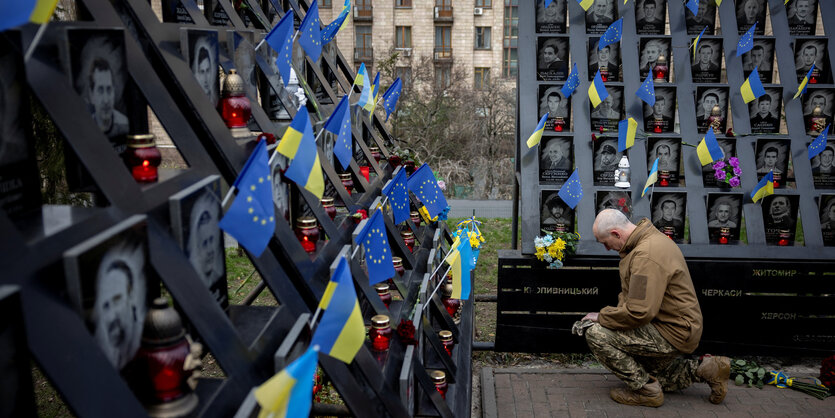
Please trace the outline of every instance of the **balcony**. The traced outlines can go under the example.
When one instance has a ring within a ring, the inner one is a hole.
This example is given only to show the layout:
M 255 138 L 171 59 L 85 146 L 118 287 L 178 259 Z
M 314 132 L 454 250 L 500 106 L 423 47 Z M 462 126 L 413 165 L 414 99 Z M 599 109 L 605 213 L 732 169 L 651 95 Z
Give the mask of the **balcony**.
M 354 6 L 354 17 L 353 15 L 355 21 L 373 21 L 373 6 L 369 4 L 365 5 L 360 5 Z
M 373 62 L 373 47 L 367 47 L 361 48 L 356 46 L 354 49 L 354 62 L 364 62 L 369 63 Z
M 434 18 L 435 22 L 453 22 L 453 7 L 450 5 L 446 5 L 442 6 L 434 6 Z
M 434 49 L 434 62 L 446 62 L 451 61 L 453 57 L 452 52 L 452 48 L 443 46 L 441 47 L 436 46 Z

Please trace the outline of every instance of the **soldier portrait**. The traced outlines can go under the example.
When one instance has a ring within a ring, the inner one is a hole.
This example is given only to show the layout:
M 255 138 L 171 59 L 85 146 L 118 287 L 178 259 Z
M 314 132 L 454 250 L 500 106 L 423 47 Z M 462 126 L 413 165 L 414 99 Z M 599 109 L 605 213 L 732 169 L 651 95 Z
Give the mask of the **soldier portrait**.
M 756 155 L 757 177 L 759 182 L 769 171 L 773 172 L 774 182 L 774 188 L 780 188 L 785 187 L 785 181 L 788 177 L 789 149 L 789 144 L 787 140 L 778 140 L 762 138 L 757 140 Z
M 623 154 L 617 151 L 618 146 L 616 138 L 607 138 L 598 140 L 594 144 L 594 154 L 593 167 L 595 184 L 606 185 L 615 185 L 614 172 L 617 168 Z
M 823 237 L 824 245 L 829 246 L 835 246 L 835 195 L 831 194 L 822 194 L 819 199 L 819 212 L 821 228 Z
M 727 234 L 728 241 L 738 241 L 740 236 L 742 213 L 741 214 L 742 203 L 742 194 L 732 193 L 709 193 L 707 197 L 707 203 L 708 231 L 711 242 L 717 242 L 719 237 L 723 232 Z
M 752 133 L 778 133 L 780 129 L 781 111 L 781 88 L 765 88 L 766 93 L 748 104 Z
M 677 185 L 679 180 L 679 170 L 681 150 L 681 139 L 657 138 L 649 138 L 647 146 L 647 150 L 648 154 L 647 158 L 648 166 L 652 165 L 657 157 L 658 161 L 659 182 L 663 176 L 669 181 L 670 185 Z
M 757 69 L 760 79 L 763 84 L 771 83 L 773 78 L 774 44 L 774 39 L 755 39 L 751 50 L 742 55 L 742 60 L 744 75 L 746 80 L 755 67 Z
M 796 73 L 798 82 L 800 82 L 814 65 L 810 78 L 811 83 L 824 84 L 830 82 L 830 72 L 828 64 L 827 45 L 826 39 L 799 39 L 795 41 L 795 48 L 794 52 Z
M 620 81 L 620 43 L 615 43 L 605 46 L 602 50 L 598 50 L 599 38 L 591 38 L 589 41 L 589 54 L 588 59 L 589 64 L 588 68 L 589 80 L 593 80 L 596 73 L 599 69 L 604 82 L 615 81 Z
M 539 119 L 547 113 L 549 117 L 546 121 L 544 128 L 545 131 L 554 131 L 557 124 L 562 124 L 562 131 L 568 131 L 570 126 L 570 111 L 571 101 L 567 99 L 562 95 L 561 86 L 551 85 L 539 85 Z
M 657 133 L 674 132 L 675 126 L 676 90 L 674 87 L 655 87 L 655 104 L 651 106 L 648 103 L 641 101 L 643 107 L 644 119 L 644 130 L 647 132 Z
M 755 35 L 763 35 L 765 28 L 766 7 L 767 8 L 766 0 L 736 0 L 736 10 L 738 33 L 741 35 L 745 33 L 756 23 Z
M 658 61 L 659 57 L 663 56 L 669 70 L 670 64 L 671 38 L 642 38 L 640 41 L 640 56 L 639 61 L 640 79 L 644 80 L 654 67 Z M 665 75 L 665 81 L 669 81 L 669 77 L 670 71 L 668 70 Z
M 719 83 L 721 80 L 721 65 L 723 53 L 722 43 L 721 39 L 700 39 L 695 58 L 691 67 L 691 75 L 693 83 Z
M 602 210 L 609 209 L 613 209 L 621 211 L 628 218 L 632 219 L 632 203 L 629 193 L 624 191 L 614 191 L 598 190 L 596 194 L 596 214 L 599 214 Z
M 540 182 L 547 184 L 555 184 L 564 182 L 568 177 L 573 166 L 572 155 L 572 143 L 570 138 L 566 137 L 554 137 L 550 138 L 543 138 L 541 142 L 540 153 Z
M 727 121 L 728 87 L 698 87 L 696 94 L 696 109 L 697 127 L 699 133 L 705 133 L 712 122 L 714 126 L 715 133 L 720 133 L 725 132 Z M 715 117 L 711 120 L 711 114 L 717 106 L 720 114 L 718 124 Z
M 566 33 L 566 20 L 567 0 L 553 0 L 547 8 L 545 6 L 545 0 L 537 0 L 536 19 L 536 32 L 541 33 Z
M 814 184 L 816 188 L 835 188 L 835 141 L 827 141 L 825 147 L 819 154 L 812 158 L 811 163 Z
M 546 37 L 539 37 L 538 42 L 537 75 L 537 80 L 542 81 L 565 81 L 568 75 L 568 65 L 569 55 L 568 38 Z
M 730 138 L 722 138 L 716 140 L 722 149 L 724 156 L 723 161 L 727 162 L 730 157 L 736 157 L 736 151 L 735 140 Z M 703 183 L 705 187 L 717 187 L 718 185 L 715 176 L 715 171 L 713 168 L 713 164 L 706 164 L 702 168 Z
M 786 7 L 790 34 L 796 36 L 809 36 L 815 34 L 815 28 L 817 21 L 817 0 L 790 0 Z
M 687 32 L 688 35 L 699 35 L 703 29 L 707 28 L 704 33 L 706 35 L 713 35 L 715 30 L 716 8 L 714 0 L 698 0 L 698 12 L 694 15 L 689 9 L 685 8 L 685 20 Z
M 665 31 L 666 13 L 666 0 L 637 0 L 635 7 L 637 34 L 663 35 Z
M 573 232 L 574 211 L 569 208 L 558 196 L 558 191 L 553 190 L 542 191 L 541 198 L 541 208 L 540 229 L 548 231 Z
M 651 202 L 652 213 L 651 218 L 652 223 L 657 229 L 677 242 L 683 242 L 684 238 L 684 228 L 686 209 L 686 193 L 663 193 L 656 190 L 652 195 Z
M 778 245 L 781 240 L 787 240 L 789 245 L 793 245 L 795 237 L 799 195 L 794 195 L 773 194 L 762 198 L 762 213 L 767 244 Z
M 217 105 L 219 97 L 218 62 L 218 32 L 210 31 L 189 30 L 187 37 L 188 47 L 186 51 L 190 68 L 194 76 L 204 93 L 209 99 L 213 106 Z
M 815 89 L 809 88 L 803 96 L 801 96 L 803 103 L 804 122 L 807 130 L 807 134 L 816 136 L 820 134 L 825 127 L 832 123 L 833 101 L 835 98 L 835 90 L 829 89 Z
M 276 217 L 290 221 L 290 181 L 284 177 L 284 173 L 288 165 L 288 158 L 279 154 L 274 159 L 271 169 L 271 178 L 273 195 L 273 199 L 276 209 Z
M 232 37 L 234 56 L 234 63 L 236 71 L 243 80 L 246 91 L 251 100 L 257 99 L 257 90 L 255 49 L 252 43 L 252 32 L 243 32 L 245 36 L 235 30 Z
M 609 94 L 607 98 L 602 101 L 596 108 L 592 108 L 590 116 L 592 131 L 599 131 L 601 126 L 606 130 L 613 132 L 617 131 L 618 122 L 623 119 L 623 87 L 617 86 L 608 86 L 607 90 Z M 591 103 L 588 104 L 591 108 Z
M 586 12 L 585 21 L 586 19 L 586 32 L 590 34 L 603 34 L 606 30 L 617 18 L 617 12 L 615 2 L 615 0 L 594 0 L 593 3 Z

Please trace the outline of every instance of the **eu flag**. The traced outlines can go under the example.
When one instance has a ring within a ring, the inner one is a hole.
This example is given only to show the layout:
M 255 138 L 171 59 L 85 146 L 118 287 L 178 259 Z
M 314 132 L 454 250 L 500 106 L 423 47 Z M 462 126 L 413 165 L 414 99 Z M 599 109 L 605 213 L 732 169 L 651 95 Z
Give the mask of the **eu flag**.
M 638 125 L 636 120 L 630 117 L 626 120 L 620 121 L 618 124 L 618 152 L 622 152 L 634 145 Z
M 386 122 L 390 115 L 395 109 L 398 100 L 401 94 L 402 88 L 402 80 L 398 77 L 394 82 L 387 90 L 383 95 L 383 106 L 386 112 Z
M 561 92 L 565 98 L 569 98 L 573 93 L 580 83 L 578 70 L 576 62 L 574 63 L 565 83 L 561 89 Z
M 58 0 L 5 0 L 0 3 L 0 31 L 2 31 L 28 23 L 44 24 L 51 18 Z
M 599 69 L 595 76 L 593 81 L 590 85 L 588 91 L 589 97 L 594 109 L 604 100 L 608 97 L 608 92 L 605 87 L 602 80 Z
M 623 18 L 620 18 L 609 26 L 602 36 L 599 41 L 599 45 L 598 49 L 601 50 L 612 43 L 619 42 L 622 36 Z
M 305 417 L 309 415 L 312 404 L 312 397 L 314 382 L 314 377 L 318 361 L 318 353 L 312 348 L 308 348 L 302 355 L 277 374 L 255 389 L 254 396 L 261 408 L 261 412 L 277 417 Z
M 410 215 L 409 201 L 405 169 L 401 166 L 393 177 L 382 189 L 382 193 L 387 196 L 391 205 L 395 224 L 398 224 L 409 219 Z
M 698 13 L 698 8 L 699 0 L 688 0 L 685 6 L 692 12 L 694 16 L 699 14 Z
M 762 198 L 774 193 L 774 188 L 773 169 L 758 182 L 755 188 L 750 195 L 753 202 L 756 202 Z
M 652 74 L 652 72 L 649 72 L 645 80 L 639 89 L 637 90 L 636 95 L 641 99 L 651 106 L 654 106 L 656 99 Z
M 314 194 L 320 200 L 324 191 L 324 181 L 316 145 L 309 120 L 309 116 L 305 108 L 301 108 L 296 114 L 292 122 L 285 132 L 275 151 L 292 159 L 284 175 Z
M 421 167 L 408 177 L 408 189 L 415 194 L 418 198 L 425 206 L 431 218 L 433 218 L 442 212 L 448 205 L 444 196 L 437 183 L 437 181 L 431 169 L 425 162 Z
M 753 37 L 756 29 L 757 23 L 756 21 L 753 26 L 744 34 L 740 38 L 738 42 L 736 56 L 740 56 L 745 53 L 753 49 Z
M 798 87 L 797 91 L 792 100 L 796 99 L 796 98 L 805 93 L 806 89 L 807 89 L 809 80 L 813 71 L 814 71 L 815 67 L 814 62 L 811 67 L 807 73 L 801 81 Z
M 229 209 L 219 223 L 219 227 L 236 239 L 249 252 L 256 257 L 260 256 L 266 247 L 275 229 L 274 209 L 272 191 L 266 146 L 266 141 L 259 141 L 233 185 L 238 189 L 238 193 Z
M 811 159 L 821 153 L 826 146 L 828 131 L 830 126 L 827 126 L 817 138 L 809 145 L 808 150 L 808 158 Z
M 299 28 L 299 43 L 311 59 L 315 62 L 320 58 L 322 47 L 322 41 L 320 27 L 318 4 L 318 0 L 314 0 L 311 4 Z
M 348 263 L 344 257 L 340 257 L 337 267 L 327 288 L 333 290 L 329 296 L 326 291 L 328 302 L 321 319 L 315 330 L 310 345 L 313 349 L 350 364 L 364 343 L 366 332 Z M 335 283 L 335 287 L 331 287 L 331 283 Z
M 364 246 L 365 252 L 366 264 L 371 285 L 384 281 L 394 276 L 395 272 L 392 260 L 392 256 L 382 212 L 381 210 L 375 210 L 366 223 L 365 227 L 360 231 L 356 238 L 356 244 Z
M 291 76 L 292 44 L 294 13 L 292 10 L 288 10 L 282 18 L 265 37 L 265 42 L 274 50 L 278 53 L 276 60 L 276 65 L 278 68 L 285 87 L 288 86 Z
M 350 10 L 350 0 L 348 0 L 342 10 L 338 17 L 324 28 L 321 33 L 322 41 L 322 45 L 325 45 L 334 39 L 344 23 L 345 22 Z
M 741 87 L 740 91 L 745 103 L 749 103 L 754 100 L 765 94 L 765 92 L 758 74 L 758 69 L 756 66 Z
M 558 196 L 573 210 L 583 197 L 583 191 L 579 176 L 579 169 L 576 169 L 559 190 Z
M 338 136 L 334 145 L 333 152 L 343 169 L 348 169 L 353 154 L 352 142 L 352 131 L 350 113 L 350 104 L 347 94 L 340 101 L 338 105 L 333 112 L 324 125 L 324 129 Z

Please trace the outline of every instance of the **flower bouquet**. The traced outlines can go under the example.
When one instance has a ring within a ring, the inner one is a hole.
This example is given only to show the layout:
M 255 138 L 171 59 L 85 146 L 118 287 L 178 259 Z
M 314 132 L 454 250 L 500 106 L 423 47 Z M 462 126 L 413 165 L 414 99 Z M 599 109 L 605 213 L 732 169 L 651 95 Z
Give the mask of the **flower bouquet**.
M 563 267 L 563 261 L 566 255 L 570 255 L 576 253 L 576 246 L 579 239 L 579 235 L 571 232 L 556 232 L 543 230 L 546 235 L 534 238 L 534 242 L 536 250 L 535 255 L 538 260 L 549 263 L 547 268 L 552 269 L 557 269 Z
M 730 157 L 727 162 L 721 160 L 714 162 L 713 166 L 715 179 L 721 184 L 723 182 L 733 188 L 740 186 L 740 176 L 742 171 L 739 165 L 739 161 L 737 157 Z

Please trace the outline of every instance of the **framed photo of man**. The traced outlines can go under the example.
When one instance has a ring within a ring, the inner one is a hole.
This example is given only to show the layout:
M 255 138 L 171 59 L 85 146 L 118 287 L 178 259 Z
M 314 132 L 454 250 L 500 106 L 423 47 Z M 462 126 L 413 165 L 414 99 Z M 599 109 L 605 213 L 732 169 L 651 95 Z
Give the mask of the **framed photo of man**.
M 795 195 L 773 194 L 763 198 L 761 207 L 767 244 L 776 245 L 793 245 L 795 238 L 799 196 Z
M 594 0 L 591 6 L 585 13 L 586 29 L 586 33 L 591 34 L 603 34 L 616 19 L 617 12 L 615 2 L 615 0 Z
M 559 232 L 573 232 L 574 228 L 574 212 L 559 198 L 557 190 L 543 190 L 541 193 L 541 208 L 540 229 L 548 231 Z
M 714 0 L 698 0 L 698 12 L 694 15 L 689 9 L 685 8 L 685 19 L 687 34 L 690 35 L 699 35 L 704 28 L 705 30 L 704 35 L 713 35 L 715 30 L 716 8 Z
M 674 132 L 675 126 L 676 91 L 675 87 L 655 87 L 655 95 L 656 99 L 653 107 L 646 102 L 642 101 L 644 117 L 644 131 L 650 133 L 665 133 Z
M 722 149 L 725 157 L 721 160 L 727 162 L 730 157 L 736 157 L 736 144 L 734 139 L 730 138 L 722 138 L 716 140 Z M 702 169 L 703 183 L 705 187 L 719 187 L 715 176 L 715 171 L 713 168 L 713 164 L 706 164 Z
M 610 132 L 617 132 L 618 122 L 623 119 L 623 86 L 607 86 L 607 90 L 609 94 L 607 98 L 600 103 L 596 108 L 591 108 L 590 118 L 592 131 L 598 131 L 601 126 L 606 130 Z
M 721 67 L 723 52 L 722 40 L 715 38 L 709 38 L 707 39 L 701 39 L 698 44 L 698 48 L 696 53 L 696 57 L 691 66 L 691 75 L 693 83 L 719 83 L 721 80 Z
M 765 28 L 765 21 L 767 5 L 766 0 L 736 0 L 736 9 L 738 32 L 741 35 L 745 33 L 756 23 L 755 35 L 763 35 Z
M 616 81 L 620 81 L 620 69 L 621 65 L 620 56 L 620 42 L 605 46 L 602 50 L 598 50 L 599 38 L 590 38 L 589 41 L 588 67 L 589 81 L 593 80 L 596 73 L 600 70 L 603 82 Z
M 825 147 L 819 154 L 812 158 L 811 163 L 813 179 L 815 187 L 820 188 L 835 189 L 835 161 L 833 160 L 835 157 L 835 141 L 827 141 Z
M 720 134 L 725 132 L 727 124 L 728 100 L 728 87 L 699 86 L 696 90 L 696 114 L 698 133 L 705 133 L 709 126 L 713 128 L 715 133 Z M 714 110 L 718 110 L 718 115 L 713 115 Z
M 537 0 L 536 19 L 536 32 L 541 33 L 566 33 L 566 22 L 567 0 L 553 0 L 547 8 L 545 6 L 545 0 Z
M 773 78 L 774 46 L 776 41 L 772 38 L 756 38 L 753 42 L 753 46 L 751 50 L 742 55 L 743 72 L 746 80 L 755 67 L 757 69 L 761 82 L 765 84 L 772 82 Z
M 666 11 L 666 1 L 662 0 L 637 0 L 635 10 L 637 34 L 642 35 L 662 35 L 665 33 Z
M 671 63 L 670 59 L 671 43 L 671 38 L 641 38 L 640 43 L 640 56 L 639 61 L 640 79 L 644 80 L 654 67 L 661 56 L 665 57 L 666 63 L 669 69 Z M 664 78 L 665 81 L 669 82 L 669 75 L 671 71 L 667 71 Z
M 756 157 L 757 175 L 758 181 L 769 172 L 773 172 L 774 184 L 774 188 L 781 188 L 785 187 L 785 182 L 788 178 L 789 148 L 789 141 L 785 140 L 761 138 L 757 140 L 756 153 Z
M 183 55 L 186 59 L 196 80 L 206 96 L 209 99 L 213 106 L 217 105 L 219 97 L 219 81 L 218 77 L 219 55 L 218 32 L 209 30 L 182 29 L 181 36 L 181 47 Z
M 796 73 L 798 82 L 800 82 L 814 65 L 810 78 L 809 84 L 826 84 L 831 82 L 830 71 L 828 63 L 827 44 L 827 40 L 823 38 L 817 38 L 813 39 L 799 39 L 795 40 L 795 50 L 794 48 Z
M 621 211 L 627 218 L 631 219 L 633 210 L 630 194 L 627 192 L 618 190 L 618 191 L 613 190 L 609 191 L 605 190 L 598 190 L 596 193 L 596 214 L 599 214 L 602 210 L 609 209 L 613 209 Z
M 229 45 L 233 51 L 234 65 L 237 72 L 243 80 L 246 91 L 251 100 L 257 100 L 257 86 L 255 49 L 253 44 L 254 32 L 250 31 L 245 31 L 238 30 L 234 31 L 227 31 L 227 40 L 231 41 Z
M 540 183 L 549 184 L 558 184 L 564 182 L 569 176 L 573 167 L 572 154 L 572 141 L 570 137 L 550 137 L 552 138 L 542 138 L 540 150 L 540 166 L 539 175 Z
M 623 154 L 622 152 L 618 152 L 617 138 L 602 138 L 594 142 L 594 155 L 593 168 L 595 185 L 614 185 L 615 181 L 614 176 L 614 172 L 617 168 Z
M 651 202 L 651 220 L 654 226 L 660 231 L 678 243 L 684 242 L 684 227 L 686 212 L 686 193 L 679 192 L 663 193 L 656 190 L 652 195 Z
M 829 246 L 835 246 L 835 194 L 822 194 L 819 199 L 819 207 L 820 221 L 824 245 Z
M 808 88 L 806 92 L 802 97 L 803 103 L 804 122 L 807 130 L 807 134 L 816 136 L 820 134 L 826 126 L 830 125 L 833 121 L 832 115 L 833 113 L 833 102 L 835 99 L 835 89 L 819 89 Z
M 545 132 L 554 131 L 561 132 L 569 130 L 571 113 L 570 109 L 572 101 L 567 99 L 562 95 L 561 86 L 553 85 L 539 85 L 539 119 L 548 112 L 549 116 L 544 127 Z
M 647 160 L 650 167 L 656 158 L 659 160 L 658 167 L 658 183 L 661 184 L 662 180 L 666 180 L 670 186 L 676 186 L 679 182 L 679 171 L 681 151 L 681 139 L 663 138 L 657 138 L 649 137 L 647 147 L 648 156 Z
M 739 240 L 741 227 L 742 213 L 742 199 L 743 195 L 740 193 L 709 193 L 707 197 L 707 212 L 708 230 L 711 243 L 730 243 L 734 242 Z
M 748 104 L 750 117 L 751 133 L 779 133 L 780 129 L 781 113 L 781 102 L 782 92 L 780 88 L 772 87 L 767 87 L 763 95 Z
M 569 49 L 568 38 L 564 37 L 538 37 L 538 44 L 537 73 L 537 80 L 542 81 L 565 81 L 568 75 Z
M 788 20 L 790 34 L 796 36 L 810 36 L 815 34 L 815 29 L 817 21 L 817 8 L 818 0 L 791 0 L 786 5 L 786 9 Z

